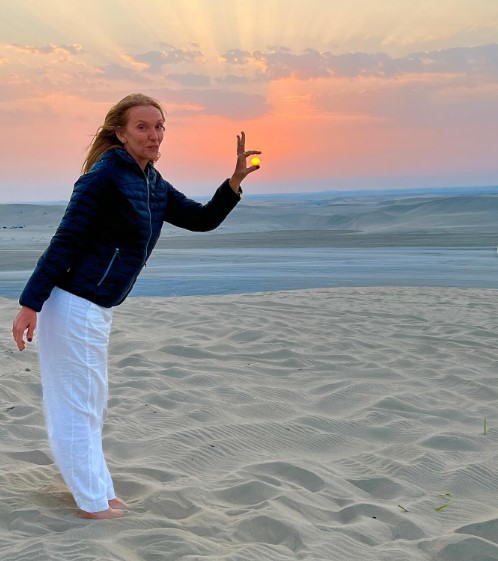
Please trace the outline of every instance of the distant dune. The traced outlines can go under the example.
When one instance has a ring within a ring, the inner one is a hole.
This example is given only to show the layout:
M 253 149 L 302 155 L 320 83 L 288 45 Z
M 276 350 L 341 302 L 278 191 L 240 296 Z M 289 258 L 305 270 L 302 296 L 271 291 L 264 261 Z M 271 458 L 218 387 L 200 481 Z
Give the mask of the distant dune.
M 418 232 L 434 233 L 453 232 L 461 234 L 463 229 L 477 233 L 496 233 L 498 221 L 498 195 L 473 195 L 406 197 L 372 197 L 307 199 L 304 194 L 302 198 L 280 199 L 273 196 L 270 200 L 245 198 L 215 234 L 261 232 L 326 230 L 361 233 L 399 233 Z M 0 206 L 0 229 L 10 229 L 22 226 L 28 230 L 47 231 L 57 226 L 64 212 L 64 205 L 51 205 L 14 204 Z M 186 235 L 185 231 L 166 225 L 164 233 L 168 236 Z
M 45 205 L 23 204 L 6 204 L 0 206 L 0 228 L 7 228 L 20 226 L 29 227 L 44 227 L 58 224 L 63 214 L 65 207 L 61 205 Z
M 496 248 L 498 241 L 498 195 L 411 196 L 367 197 L 303 197 L 246 198 L 217 230 L 207 233 L 193 233 L 165 224 L 157 247 L 164 250 L 262 248 L 352 248 L 423 247 L 434 248 Z M 56 229 L 66 207 L 59 205 L 17 204 L 13 205 L 0 205 L 0 256 L 4 277 L 12 271 L 31 270 Z M 16 273 L 16 277 L 3 278 L 2 282 L 17 283 L 26 275 Z

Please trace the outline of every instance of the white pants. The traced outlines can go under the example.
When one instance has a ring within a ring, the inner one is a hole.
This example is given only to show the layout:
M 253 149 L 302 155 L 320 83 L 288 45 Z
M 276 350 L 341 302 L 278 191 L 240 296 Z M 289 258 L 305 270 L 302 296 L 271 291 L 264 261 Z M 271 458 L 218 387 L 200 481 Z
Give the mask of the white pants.
M 115 498 L 113 484 L 104 458 L 102 446 L 102 429 L 106 414 L 108 389 L 107 372 L 107 352 L 112 319 L 112 310 L 104 308 L 56 287 L 38 315 L 38 347 L 42 382 L 45 417 L 51 449 L 58 467 L 79 508 L 88 512 L 96 512 L 108 509 L 108 500 Z

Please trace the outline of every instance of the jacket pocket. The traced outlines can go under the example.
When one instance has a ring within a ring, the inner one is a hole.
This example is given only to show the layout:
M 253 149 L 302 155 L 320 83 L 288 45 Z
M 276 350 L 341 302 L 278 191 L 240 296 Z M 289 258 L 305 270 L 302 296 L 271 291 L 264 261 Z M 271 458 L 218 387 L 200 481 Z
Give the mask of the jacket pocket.
M 116 248 L 110 261 L 104 273 L 98 283 L 97 286 L 101 286 L 101 285 L 104 281 L 108 275 L 116 258 L 119 257 L 119 248 Z

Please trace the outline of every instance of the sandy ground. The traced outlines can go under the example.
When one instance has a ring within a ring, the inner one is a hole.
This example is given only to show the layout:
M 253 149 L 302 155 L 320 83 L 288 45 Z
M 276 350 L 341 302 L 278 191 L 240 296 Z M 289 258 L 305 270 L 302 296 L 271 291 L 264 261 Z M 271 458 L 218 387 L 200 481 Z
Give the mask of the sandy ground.
M 123 519 L 99 522 L 81 520 L 51 458 L 44 427 L 39 376 L 35 346 L 19 354 L 10 338 L 11 323 L 18 306 L 14 300 L 0 299 L 0 560 L 21 561 L 140 561 L 288 561 L 485 561 L 498 560 L 498 466 L 497 355 L 498 291 L 490 289 L 402 288 L 341 288 L 213 297 L 133 298 L 115 310 L 110 353 L 110 410 L 105 435 L 106 455 L 119 495 L 130 504 L 130 511 Z

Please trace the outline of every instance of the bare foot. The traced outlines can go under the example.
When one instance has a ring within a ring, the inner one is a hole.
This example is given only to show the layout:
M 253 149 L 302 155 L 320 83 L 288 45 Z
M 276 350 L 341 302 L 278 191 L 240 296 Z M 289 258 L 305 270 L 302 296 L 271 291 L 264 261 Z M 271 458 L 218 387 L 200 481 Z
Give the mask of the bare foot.
M 115 510 L 112 508 L 108 508 L 107 510 L 96 512 L 87 512 L 79 509 L 79 516 L 84 519 L 110 519 L 122 517 L 124 513 L 122 510 Z
M 127 510 L 128 506 L 125 502 L 120 499 L 116 497 L 116 498 L 109 500 L 108 503 L 110 508 L 118 510 Z

